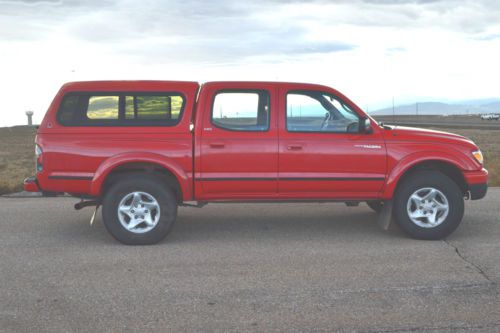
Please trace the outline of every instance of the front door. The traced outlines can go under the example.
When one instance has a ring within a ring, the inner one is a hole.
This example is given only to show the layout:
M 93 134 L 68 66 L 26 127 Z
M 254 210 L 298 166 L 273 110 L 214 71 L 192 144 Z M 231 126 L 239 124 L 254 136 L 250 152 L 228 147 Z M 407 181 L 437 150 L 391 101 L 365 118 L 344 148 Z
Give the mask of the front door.
M 386 164 L 386 148 L 380 130 L 375 127 L 373 133 L 360 133 L 360 117 L 352 107 L 331 92 L 308 90 L 295 91 L 282 89 L 280 93 L 281 112 L 280 117 L 279 170 L 279 195 L 284 198 L 319 198 L 323 199 L 332 198 L 377 198 L 385 182 Z
M 278 145 L 275 89 L 270 85 L 246 83 L 240 87 L 232 84 L 230 89 L 225 88 L 223 83 L 214 84 L 207 87 L 205 91 L 208 97 L 205 101 L 203 121 L 200 145 L 199 166 L 199 177 L 196 181 L 198 197 L 204 200 L 230 199 L 274 198 L 277 194 Z

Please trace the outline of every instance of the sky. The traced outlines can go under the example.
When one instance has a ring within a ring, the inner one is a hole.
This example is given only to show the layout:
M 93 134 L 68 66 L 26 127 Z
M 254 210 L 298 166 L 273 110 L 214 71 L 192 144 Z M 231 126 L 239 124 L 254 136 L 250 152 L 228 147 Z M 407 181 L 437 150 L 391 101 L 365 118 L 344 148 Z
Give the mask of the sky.
M 0 0 L 0 88 L 1 94 L 0 127 L 26 123 L 25 110 L 35 111 L 34 122 L 39 123 L 58 89 L 65 82 L 87 80 L 129 80 L 142 79 L 211 81 L 220 80 L 251 80 L 308 82 L 328 85 L 340 90 L 362 108 L 369 111 L 392 105 L 393 96 L 396 104 L 430 101 L 454 102 L 464 100 L 500 97 L 500 0 L 354 0 L 350 1 L 240 0 L 156 0 L 92 0 L 86 1 L 64 0 Z

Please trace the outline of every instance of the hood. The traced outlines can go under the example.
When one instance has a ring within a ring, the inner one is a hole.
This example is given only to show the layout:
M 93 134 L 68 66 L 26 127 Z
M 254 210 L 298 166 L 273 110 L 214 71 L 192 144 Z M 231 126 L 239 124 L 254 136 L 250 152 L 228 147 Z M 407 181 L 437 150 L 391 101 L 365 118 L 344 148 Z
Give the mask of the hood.
M 409 127 L 399 126 L 395 126 L 392 130 L 388 131 L 388 136 L 395 140 L 412 141 L 443 143 L 456 144 L 461 144 L 473 148 L 477 147 L 472 140 L 460 135 L 447 132 L 425 129 Z

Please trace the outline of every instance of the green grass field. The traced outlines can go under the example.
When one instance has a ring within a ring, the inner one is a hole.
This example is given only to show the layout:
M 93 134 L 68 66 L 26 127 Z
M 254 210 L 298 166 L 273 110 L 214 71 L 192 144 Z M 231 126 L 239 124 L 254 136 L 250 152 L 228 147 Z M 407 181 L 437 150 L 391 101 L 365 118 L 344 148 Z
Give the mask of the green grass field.
M 15 127 L 0 128 L 0 194 L 4 194 L 21 191 L 24 178 L 34 175 L 35 170 L 34 159 L 34 139 L 36 131 L 34 127 L 20 126 Z M 490 172 L 490 186 L 500 186 L 500 130 L 455 129 L 447 130 L 470 138 L 476 142 L 484 153 L 486 167 Z

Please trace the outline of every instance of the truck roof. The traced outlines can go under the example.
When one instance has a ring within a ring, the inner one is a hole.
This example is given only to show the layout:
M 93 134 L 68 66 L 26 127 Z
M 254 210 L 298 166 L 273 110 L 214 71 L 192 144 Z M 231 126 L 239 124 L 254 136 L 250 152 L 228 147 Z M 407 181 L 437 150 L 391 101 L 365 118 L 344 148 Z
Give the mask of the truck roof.
M 68 82 L 61 87 L 61 91 L 65 92 L 72 91 L 105 91 L 128 90 L 132 91 L 149 90 L 168 90 L 176 87 L 181 90 L 186 89 L 196 89 L 201 85 L 197 82 L 187 81 L 170 81 L 148 80 L 106 80 L 104 81 L 86 81 Z
M 125 90 L 135 91 L 144 90 L 166 90 L 175 88 L 180 89 L 197 89 L 202 85 L 207 86 L 224 84 L 228 86 L 246 84 L 256 84 L 271 85 L 279 87 L 283 87 L 301 89 L 314 88 L 332 89 L 332 88 L 322 85 L 306 83 L 292 82 L 255 81 L 211 81 L 204 83 L 200 83 L 193 81 L 154 80 L 105 80 L 101 81 L 84 81 L 68 82 L 62 86 L 61 91 L 67 92 L 70 91 L 102 91 Z

